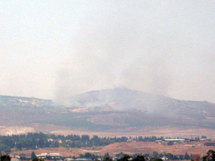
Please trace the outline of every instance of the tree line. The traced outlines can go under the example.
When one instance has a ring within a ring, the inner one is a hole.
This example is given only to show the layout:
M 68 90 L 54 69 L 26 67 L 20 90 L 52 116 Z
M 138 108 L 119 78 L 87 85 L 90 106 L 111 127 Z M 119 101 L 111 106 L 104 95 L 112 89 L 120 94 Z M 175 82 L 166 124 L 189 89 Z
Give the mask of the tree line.
M 12 148 L 13 149 L 21 150 L 24 149 L 35 149 L 39 148 L 56 147 L 75 147 L 79 148 L 82 147 L 103 146 L 119 142 L 126 142 L 130 140 L 131 138 L 129 137 L 121 136 L 123 137 L 99 137 L 95 135 L 92 138 L 88 135 L 69 135 L 65 136 L 61 135 L 56 135 L 40 133 L 27 133 L 29 134 L 18 135 L 4 136 L 0 136 L 0 151 L 6 152 L 10 152 Z M 157 140 L 163 140 L 163 137 L 154 137 L 156 136 L 148 137 L 144 137 L 140 136 L 140 137 L 133 138 L 132 137 L 132 141 L 140 141 L 149 142 Z
M 131 141 L 152 142 L 156 141 L 157 140 L 166 140 L 162 137 L 158 137 L 154 136 L 150 137 L 144 137 L 140 136 L 136 137 L 124 137 L 126 136 L 118 137 L 99 137 L 95 135 L 91 137 L 88 135 L 68 135 L 66 136 L 62 135 L 58 135 L 39 133 L 29 133 L 27 134 L 18 135 L 4 136 L 0 136 L 0 152 L 5 152 L 9 153 L 12 149 L 18 150 L 29 149 L 34 149 L 52 147 L 67 147 L 65 148 L 74 147 L 78 147 L 76 148 L 84 147 L 101 146 L 105 146 L 114 143 Z M 195 141 L 199 139 L 200 138 L 194 138 Z

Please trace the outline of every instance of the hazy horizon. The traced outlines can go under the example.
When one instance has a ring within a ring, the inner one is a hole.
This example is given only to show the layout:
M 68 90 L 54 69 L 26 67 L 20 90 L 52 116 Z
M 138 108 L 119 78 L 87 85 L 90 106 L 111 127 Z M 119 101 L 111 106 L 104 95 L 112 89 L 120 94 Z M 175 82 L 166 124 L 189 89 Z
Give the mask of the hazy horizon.
M 61 101 L 68 98 L 73 95 L 87 91 L 94 90 L 118 87 L 124 87 L 185 100 L 204 100 L 215 102 L 215 76 L 214 72 L 215 68 L 215 45 L 215 2 L 207 0 L 203 1 L 190 0 L 174 1 L 169 0 L 163 1 L 155 0 L 149 1 L 129 0 L 125 1 L 121 0 L 117 1 L 113 0 L 108 1 L 90 0 L 63 0 L 59 1 L 55 0 L 25 1 L 26 0 L 14 1 L 6 0 L 8 1 L 0 1 L 0 74 L 0 95 L 7 95 L 22 96 L 55 99 Z

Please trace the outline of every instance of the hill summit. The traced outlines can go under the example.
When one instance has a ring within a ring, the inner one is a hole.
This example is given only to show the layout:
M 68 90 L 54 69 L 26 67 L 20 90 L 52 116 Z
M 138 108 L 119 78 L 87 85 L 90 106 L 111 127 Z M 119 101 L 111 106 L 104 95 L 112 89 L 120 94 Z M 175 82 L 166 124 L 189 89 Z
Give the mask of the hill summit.
M 164 96 L 148 93 L 143 92 L 126 88 L 115 88 L 113 89 L 108 89 L 91 91 L 75 96 L 71 98 L 71 106 L 78 108 L 99 109 L 101 110 L 103 108 L 115 111 L 133 111 L 135 110 L 150 113 L 158 113 L 161 115 L 192 115 L 192 117 L 201 118 L 207 115 L 215 114 L 215 104 L 204 101 L 189 101 L 179 100 Z

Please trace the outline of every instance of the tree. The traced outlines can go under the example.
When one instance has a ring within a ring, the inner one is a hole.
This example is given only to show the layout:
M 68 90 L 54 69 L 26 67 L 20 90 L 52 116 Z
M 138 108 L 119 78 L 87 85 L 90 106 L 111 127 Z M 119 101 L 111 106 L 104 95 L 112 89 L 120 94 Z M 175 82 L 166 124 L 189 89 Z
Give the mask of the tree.
M 203 157 L 203 161 L 215 161 L 215 151 L 213 150 L 209 150 L 207 153 L 207 155 Z
M 116 160 L 119 161 L 128 161 L 130 157 L 129 155 L 125 154 L 123 156 Z
M 4 154 L 6 155 L 2 155 L 0 158 L 0 161 L 10 161 L 11 159 L 9 155 L 8 154 Z
M 33 161 L 46 161 L 43 159 L 35 158 L 33 159 L 31 160 Z
M 36 154 L 33 152 L 31 154 L 31 159 L 34 160 L 32 159 L 37 158 Z
M 154 151 L 152 155 L 154 155 L 152 156 L 156 158 L 160 156 L 159 155 L 158 152 Z
M 190 157 L 187 152 L 186 152 L 184 156 L 185 161 L 186 160 L 189 160 L 190 158 Z
M 164 161 L 162 159 L 158 158 L 152 158 L 151 161 Z
M 136 157 L 131 160 L 133 161 L 146 161 L 145 157 L 142 155 L 137 155 Z
M 104 156 L 103 161 L 112 161 L 112 158 L 110 157 L 108 153 L 107 152 Z
M 171 141 L 170 141 L 166 144 L 168 145 L 172 145 L 175 144 Z

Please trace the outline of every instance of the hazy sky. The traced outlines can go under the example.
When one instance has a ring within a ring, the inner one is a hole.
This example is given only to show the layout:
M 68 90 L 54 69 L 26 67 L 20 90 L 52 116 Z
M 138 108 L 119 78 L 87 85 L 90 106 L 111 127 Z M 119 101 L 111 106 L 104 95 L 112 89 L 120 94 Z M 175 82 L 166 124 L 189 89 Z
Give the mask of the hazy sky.
M 14 95 L 56 99 L 61 100 L 65 99 L 72 95 L 90 90 L 118 87 L 126 87 L 173 97 L 181 99 L 206 100 L 215 102 L 215 0 L 95 0 L 0 0 L 0 94 L 5 95 Z

